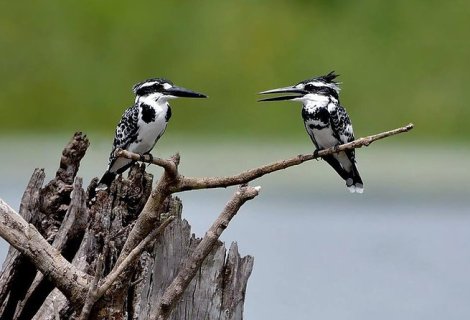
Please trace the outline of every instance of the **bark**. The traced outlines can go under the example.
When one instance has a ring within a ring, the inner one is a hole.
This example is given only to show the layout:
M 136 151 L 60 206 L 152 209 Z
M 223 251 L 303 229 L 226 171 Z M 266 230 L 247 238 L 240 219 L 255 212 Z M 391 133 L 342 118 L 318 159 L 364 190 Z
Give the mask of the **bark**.
M 160 320 L 167 319 L 183 294 L 188 291 L 186 289 L 197 273 L 201 268 L 207 257 L 217 246 L 218 240 L 223 231 L 227 228 L 231 220 L 245 202 L 257 196 L 260 188 L 258 187 L 241 186 L 235 194 L 233 198 L 229 201 L 223 211 L 216 220 L 207 232 L 201 241 L 197 241 L 197 245 L 188 256 L 182 258 L 183 264 L 171 283 L 160 298 L 158 299 L 159 303 L 156 313 L 152 314 L 151 319 L 158 319 Z M 220 286 L 212 285 L 206 289 L 212 289 L 215 287 L 223 293 L 223 288 L 217 288 Z M 204 296 L 205 290 L 197 297 Z M 213 278 L 209 275 L 203 278 Z M 200 303 L 205 306 L 204 300 Z M 215 291 L 210 294 L 215 296 Z M 211 304 L 206 307 L 213 307 Z M 215 308 L 219 311 L 219 308 Z
M 242 319 L 243 305 L 248 278 L 251 273 L 253 265 L 253 257 L 249 256 L 241 258 L 235 243 L 232 244 L 228 254 L 222 242 L 218 240 L 202 264 L 197 270 L 197 274 L 190 282 L 183 294 L 174 307 L 169 319 Z M 186 220 L 176 219 L 165 231 L 162 238 L 158 240 L 152 251 L 147 254 L 141 262 L 142 280 L 136 286 L 133 300 L 141 302 L 136 304 L 140 308 L 132 310 L 132 319 L 151 319 L 156 311 L 156 301 L 160 301 L 166 289 L 172 282 L 175 276 L 183 266 L 181 262 L 186 261 L 202 241 L 191 235 L 190 226 Z M 167 259 L 158 259 L 162 256 Z
M 20 216 L 35 229 L 50 243 L 54 242 L 56 235 L 62 238 L 54 243 L 62 256 L 69 259 L 73 258 L 75 248 L 81 241 L 80 237 L 84 230 L 84 223 L 78 223 L 71 231 L 71 235 L 67 236 L 68 230 L 62 229 L 60 234 L 58 231 L 66 214 L 72 221 L 83 212 L 83 202 L 78 209 L 75 202 L 71 204 L 70 196 L 74 187 L 73 183 L 79 168 L 80 163 L 89 145 L 88 139 L 81 133 L 76 133 L 64 149 L 55 178 L 43 187 L 45 176 L 43 169 L 36 169 L 33 174 L 23 196 L 20 207 Z M 27 257 L 11 247 L 3 266 L 0 281 L 1 290 L 0 295 L 2 319 L 11 319 L 16 312 L 15 319 L 30 319 L 33 312 L 41 305 L 42 301 L 53 288 L 48 279 L 42 279 L 40 274 L 36 279 L 36 268 Z M 77 182 L 75 194 L 81 193 L 81 182 Z M 22 305 L 28 306 L 24 311 Z
M 4 262 L 0 279 L 0 300 L 1 302 L 0 313 L 4 319 L 11 319 L 16 309 L 17 302 L 23 300 L 24 296 L 33 280 L 36 269 L 34 265 L 23 255 L 13 247 L 10 247 L 8 253 Z M 39 191 L 45 179 L 44 170 L 36 169 L 33 174 L 27 186 L 22 199 L 19 212 L 25 221 L 38 227 L 39 223 L 35 214 L 39 207 Z

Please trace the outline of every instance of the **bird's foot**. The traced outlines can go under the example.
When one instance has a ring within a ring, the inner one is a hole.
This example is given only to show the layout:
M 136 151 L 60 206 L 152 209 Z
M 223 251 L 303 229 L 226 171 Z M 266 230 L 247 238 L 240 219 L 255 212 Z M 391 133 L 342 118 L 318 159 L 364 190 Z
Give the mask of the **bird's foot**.
M 339 145 L 335 145 L 333 148 L 334 152 L 337 153 L 339 152 L 339 146 L 341 145 L 337 144 Z
M 321 150 L 318 149 L 314 150 L 313 155 L 313 156 L 317 161 L 320 160 L 319 157 L 318 152 L 319 154 L 319 151 Z
M 147 153 L 145 154 L 149 156 L 149 163 L 152 163 L 154 159 L 153 155 L 151 153 Z
M 142 162 L 146 162 L 150 163 L 153 162 L 153 155 L 150 153 L 145 153 L 143 154 L 139 154 L 139 160 Z M 147 157 L 148 155 L 148 159 Z
M 139 154 L 140 156 L 140 161 L 142 162 L 146 162 L 147 164 L 147 168 L 152 163 L 154 159 L 152 154 L 150 153 L 147 153 L 143 154 Z M 148 157 L 148 158 L 146 157 L 147 155 Z

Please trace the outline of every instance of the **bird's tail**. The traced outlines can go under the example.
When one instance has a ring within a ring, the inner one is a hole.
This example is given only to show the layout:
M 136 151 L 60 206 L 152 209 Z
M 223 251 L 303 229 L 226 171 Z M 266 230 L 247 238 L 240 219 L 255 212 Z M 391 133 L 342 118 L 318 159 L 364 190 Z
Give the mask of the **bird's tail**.
M 117 174 L 108 170 L 107 170 L 102 177 L 99 182 L 97 187 L 95 189 L 96 191 L 105 190 L 109 187 L 115 178 Z
M 363 187 L 363 183 L 354 161 L 349 159 L 346 154 L 341 154 L 337 155 L 342 157 L 343 162 L 349 161 L 350 167 L 348 166 L 350 170 L 348 171 L 343 167 L 335 156 L 331 155 L 322 157 L 324 160 L 333 167 L 338 174 L 346 181 L 346 185 L 351 193 L 363 193 L 364 189 Z
M 351 171 L 347 173 L 346 184 L 347 187 L 351 193 L 363 193 L 364 189 L 363 184 L 363 182 L 358 171 L 355 163 L 352 164 L 352 169 Z

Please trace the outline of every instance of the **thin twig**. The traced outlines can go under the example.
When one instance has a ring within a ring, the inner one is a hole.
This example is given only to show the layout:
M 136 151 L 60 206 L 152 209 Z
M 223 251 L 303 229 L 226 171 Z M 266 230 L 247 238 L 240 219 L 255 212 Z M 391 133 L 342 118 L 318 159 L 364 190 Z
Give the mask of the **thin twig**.
M 93 307 L 96 302 L 99 298 L 97 295 L 97 286 L 102 274 L 104 266 L 104 261 L 109 249 L 108 241 L 106 240 L 103 248 L 103 252 L 99 256 L 97 262 L 95 273 L 95 277 L 94 277 L 89 289 L 86 300 L 79 318 L 79 320 L 87 320 L 89 317 Z
M 207 256 L 212 250 L 223 231 L 227 228 L 230 221 L 236 214 L 242 205 L 247 201 L 256 197 L 259 193 L 260 187 L 241 186 L 237 191 L 233 197 L 227 204 L 222 212 L 206 233 L 204 237 L 184 263 L 176 276 L 170 285 L 163 294 L 156 312 L 150 319 L 154 319 L 163 320 L 168 318 L 174 305 L 181 297 L 187 287 L 198 271 Z
M 167 226 L 174 220 L 174 216 L 170 216 L 156 229 L 155 229 L 130 252 L 124 260 L 120 264 L 116 264 L 111 272 L 106 276 L 101 285 L 96 291 L 96 295 L 97 299 L 101 298 L 105 293 L 109 289 L 119 276 L 123 274 L 126 269 L 137 260 L 145 249 L 155 240 L 158 235 L 162 233 Z
M 304 163 L 304 162 L 328 155 L 351 149 L 360 148 L 364 146 L 368 146 L 375 141 L 398 134 L 410 131 L 413 127 L 413 124 L 408 124 L 407 126 L 381 133 L 357 139 L 349 143 L 326 149 L 319 151 L 317 155 L 309 154 L 299 155 L 289 159 L 279 161 L 256 168 L 248 170 L 239 174 L 233 176 L 221 177 L 195 178 L 191 177 L 181 177 L 176 191 L 182 191 L 198 189 L 218 188 L 231 186 L 246 183 L 270 173 L 281 170 Z

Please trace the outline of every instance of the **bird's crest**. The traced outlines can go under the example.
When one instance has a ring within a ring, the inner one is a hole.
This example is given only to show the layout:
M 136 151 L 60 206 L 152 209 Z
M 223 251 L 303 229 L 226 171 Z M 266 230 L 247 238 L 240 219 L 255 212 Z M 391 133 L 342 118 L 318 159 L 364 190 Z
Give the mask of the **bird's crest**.
M 331 71 L 326 75 L 320 76 L 305 80 L 300 83 L 304 84 L 311 83 L 317 86 L 329 87 L 329 88 L 333 89 L 338 92 L 340 91 L 339 82 L 334 81 L 339 75 L 334 72 L 336 71 Z
M 320 80 L 320 79 L 327 83 L 333 83 L 337 84 L 338 83 L 332 80 L 336 79 L 339 75 L 334 72 L 336 71 L 332 71 L 326 75 L 318 77 L 317 79 Z
M 339 75 L 334 72 L 336 71 L 332 71 L 325 75 L 316 77 L 302 81 L 302 83 L 315 82 L 322 82 L 326 84 L 335 84 L 335 85 L 339 84 L 338 82 L 334 81 Z

